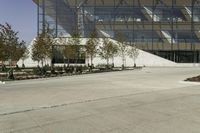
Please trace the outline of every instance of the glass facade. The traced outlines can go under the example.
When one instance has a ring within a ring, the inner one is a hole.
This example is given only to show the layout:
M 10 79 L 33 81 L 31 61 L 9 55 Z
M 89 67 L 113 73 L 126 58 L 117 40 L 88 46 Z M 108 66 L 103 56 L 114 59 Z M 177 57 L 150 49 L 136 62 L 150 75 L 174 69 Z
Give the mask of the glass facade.
M 93 30 L 97 31 L 99 37 L 109 37 L 116 40 L 117 38 L 117 33 L 123 33 L 128 43 L 136 45 L 139 48 L 173 61 L 180 62 L 199 62 L 200 40 L 200 0 L 34 0 L 38 7 L 38 34 L 48 25 L 55 30 L 55 37 L 69 37 L 75 31 L 80 31 L 82 37 L 87 37 Z

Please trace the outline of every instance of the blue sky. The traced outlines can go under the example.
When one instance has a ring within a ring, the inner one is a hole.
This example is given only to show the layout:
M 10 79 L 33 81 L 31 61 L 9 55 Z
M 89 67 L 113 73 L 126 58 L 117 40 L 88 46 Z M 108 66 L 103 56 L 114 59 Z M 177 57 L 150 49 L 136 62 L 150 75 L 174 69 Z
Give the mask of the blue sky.
M 36 36 L 37 32 L 37 6 L 31 1 L 33 0 L 0 0 L 0 23 L 3 24 L 6 22 L 7 22 L 12 25 L 15 31 L 19 31 L 19 37 L 24 40 L 28 43 Z

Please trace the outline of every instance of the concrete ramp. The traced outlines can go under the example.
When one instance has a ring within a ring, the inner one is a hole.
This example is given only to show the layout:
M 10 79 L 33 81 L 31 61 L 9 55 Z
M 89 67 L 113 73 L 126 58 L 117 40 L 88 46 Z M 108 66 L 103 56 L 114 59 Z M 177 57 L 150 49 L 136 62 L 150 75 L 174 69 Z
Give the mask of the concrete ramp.
M 142 50 L 139 50 L 139 55 L 137 59 L 136 60 L 136 64 L 139 66 L 177 66 L 177 63 L 173 62 L 163 58 L 147 52 Z M 33 61 L 31 58 L 32 51 L 31 53 L 31 51 L 32 45 L 34 41 L 32 41 L 29 47 L 30 53 L 29 58 L 25 60 L 25 66 L 28 67 L 37 66 L 38 63 Z M 94 59 L 94 65 L 102 64 L 106 64 L 106 61 L 102 59 L 97 55 Z M 115 66 L 121 66 L 122 64 L 122 60 L 121 56 L 116 56 L 114 59 Z M 133 59 L 129 58 L 128 54 L 127 56 L 126 54 L 126 66 L 133 66 L 134 64 Z M 85 38 L 81 40 L 81 44 L 84 45 L 86 44 L 87 38 Z M 117 45 L 118 43 L 114 40 L 110 39 L 110 41 L 111 41 Z M 22 61 L 20 60 L 18 63 L 19 67 L 20 66 L 22 65 Z M 100 41 L 99 45 L 102 45 L 103 39 L 100 39 Z M 128 49 L 132 48 L 130 47 L 132 46 L 128 46 Z M 66 39 L 66 44 L 68 40 L 69 39 Z M 86 64 L 88 64 L 87 60 L 86 59 Z M 50 61 L 47 61 L 47 63 L 50 63 Z M 109 62 L 112 63 L 112 61 Z
M 177 63 L 171 61 L 158 56 L 147 52 L 139 49 L 139 55 L 137 59 L 136 60 L 136 64 L 139 66 L 177 66 Z M 122 58 L 120 56 L 116 56 L 114 60 L 115 66 L 121 66 L 122 64 Z M 126 57 L 126 66 L 133 66 L 134 64 L 133 59 L 128 56 L 127 54 Z M 100 64 L 106 63 L 106 61 L 101 59 L 100 57 L 96 57 L 94 60 L 94 63 L 95 65 Z M 111 41 L 117 45 L 118 43 L 114 40 L 110 39 L 110 41 Z M 132 46 L 128 46 L 128 49 L 132 48 L 130 47 Z M 110 62 L 112 62 L 111 60 Z M 101 42 L 102 44 L 102 41 Z

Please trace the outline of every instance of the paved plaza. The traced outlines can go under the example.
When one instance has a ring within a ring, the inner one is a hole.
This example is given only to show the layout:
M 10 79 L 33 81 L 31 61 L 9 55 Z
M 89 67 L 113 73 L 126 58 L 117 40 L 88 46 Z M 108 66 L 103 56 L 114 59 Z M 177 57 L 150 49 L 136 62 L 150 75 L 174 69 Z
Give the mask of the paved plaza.
M 76 76 L 33 80 L 11 82 L 4 84 L 0 84 L 0 133 L 200 133 L 200 83 L 187 83 L 182 81 L 189 77 L 200 75 L 200 68 L 168 68 L 145 68 L 141 70 L 92 74 Z

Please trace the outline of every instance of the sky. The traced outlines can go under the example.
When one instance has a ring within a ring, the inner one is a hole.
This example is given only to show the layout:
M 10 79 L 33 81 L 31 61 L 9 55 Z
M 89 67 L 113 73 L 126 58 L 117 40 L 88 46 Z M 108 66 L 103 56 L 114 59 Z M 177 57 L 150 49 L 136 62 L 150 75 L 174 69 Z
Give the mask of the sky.
M 12 26 L 14 30 L 19 32 L 19 37 L 24 40 L 28 43 L 30 43 L 36 35 L 37 33 L 37 8 L 36 4 L 34 4 L 32 0 L 0 0 L 0 24 L 5 24 L 5 22 L 8 22 Z

